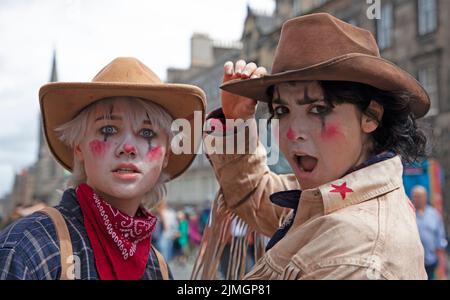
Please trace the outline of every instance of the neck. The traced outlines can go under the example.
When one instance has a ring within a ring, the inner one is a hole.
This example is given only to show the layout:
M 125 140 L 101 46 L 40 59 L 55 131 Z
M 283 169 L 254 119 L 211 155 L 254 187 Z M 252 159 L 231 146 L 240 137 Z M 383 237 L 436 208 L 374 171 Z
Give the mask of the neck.
M 361 149 L 361 152 L 356 162 L 353 167 L 359 166 L 361 164 L 368 160 L 372 154 L 373 150 L 373 142 L 369 136 L 366 136 L 363 141 L 363 145 Z
M 352 168 L 356 168 L 357 167 L 369 159 L 370 155 L 370 152 L 363 149 L 363 150 L 358 158 L 356 162 L 353 166 Z

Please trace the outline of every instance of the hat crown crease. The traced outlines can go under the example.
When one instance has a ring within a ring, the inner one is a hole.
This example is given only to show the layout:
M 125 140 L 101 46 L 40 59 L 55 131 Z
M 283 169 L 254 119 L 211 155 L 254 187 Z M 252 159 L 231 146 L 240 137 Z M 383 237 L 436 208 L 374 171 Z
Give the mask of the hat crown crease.
M 286 22 L 282 28 L 279 45 L 276 50 L 274 61 L 272 67 L 272 73 L 279 73 L 291 70 L 301 69 L 324 62 L 337 57 L 355 53 L 360 54 L 380 57 L 380 53 L 373 35 L 368 31 L 346 23 L 326 13 L 318 13 L 320 14 L 309 15 L 296 18 Z
M 109 82 L 126 83 L 149 84 L 161 84 L 162 82 L 158 76 L 141 62 L 138 59 L 130 57 L 120 57 L 115 59 L 101 70 L 93 79 L 92 82 Z

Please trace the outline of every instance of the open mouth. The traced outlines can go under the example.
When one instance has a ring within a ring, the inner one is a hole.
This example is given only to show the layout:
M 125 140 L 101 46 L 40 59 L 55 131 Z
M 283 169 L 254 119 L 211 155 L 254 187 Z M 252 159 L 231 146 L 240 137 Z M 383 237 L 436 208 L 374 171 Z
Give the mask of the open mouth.
M 313 172 L 316 167 L 318 162 L 317 158 L 311 156 L 305 155 L 295 155 L 295 159 L 299 168 L 302 172 L 309 173 Z

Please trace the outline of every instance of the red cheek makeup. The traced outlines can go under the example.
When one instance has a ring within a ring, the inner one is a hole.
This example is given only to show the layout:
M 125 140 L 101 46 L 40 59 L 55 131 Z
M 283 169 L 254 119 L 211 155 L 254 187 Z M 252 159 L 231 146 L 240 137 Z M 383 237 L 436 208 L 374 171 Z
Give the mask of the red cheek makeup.
M 152 161 L 158 159 L 162 154 L 162 150 L 160 146 L 153 148 L 148 151 L 147 154 L 147 158 Z
M 89 146 L 91 150 L 94 155 L 100 157 L 104 156 L 105 153 L 107 148 L 108 148 L 108 144 L 105 142 L 97 140 L 94 140 L 89 143 Z
M 341 135 L 340 134 L 339 126 L 334 124 L 326 124 L 323 129 L 321 135 L 322 138 L 325 139 L 333 139 Z

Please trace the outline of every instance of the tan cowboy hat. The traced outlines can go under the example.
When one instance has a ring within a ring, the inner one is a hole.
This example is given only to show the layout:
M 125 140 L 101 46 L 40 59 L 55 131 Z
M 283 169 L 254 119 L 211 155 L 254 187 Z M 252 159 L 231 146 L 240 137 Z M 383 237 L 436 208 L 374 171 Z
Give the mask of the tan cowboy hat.
M 417 118 L 424 116 L 428 112 L 430 105 L 429 95 L 415 78 L 391 62 L 381 58 L 377 44 L 370 32 L 344 22 L 326 13 L 318 13 L 303 16 L 289 20 L 283 24 L 280 39 L 276 51 L 270 75 L 255 79 L 235 80 L 224 83 L 221 88 L 226 91 L 257 100 L 266 102 L 270 100 L 267 91 L 269 87 L 282 82 L 291 81 L 308 81 L 312 80 L 329 81 L 349 81 L 363 83 L 385 91 L 409 91 L 414 97 L 410 104 L 410 108 Z
M 50 83 L 41 87 L 39 94 L 44 132 L 51 152 L 62 166 L 71 171 L 73 167 L 73 150 L 60 141 L 54 129 L 74 118 L 83 108 L 100 99 L 115 96 L 123 96 L 136 97 L 156 103 L 162 107 L 175 119 L 184 118 L 191 122 L 192 154 L 177 154 L 171 153 L 168 164 L 164 171 L 172 179 L 183 173 L 192 162 L 201 141 L 201 134 L 194 134 L 194 111 L 202 111 L 202 129 L 205 115 L 206 97 L 204 92 L 198 87 L 184 84 L 167 84 L 162 82 L 154 72 L 137 59 L 124 57 L 115 59 L 98 73 L 91 82 L 64 82 Z

